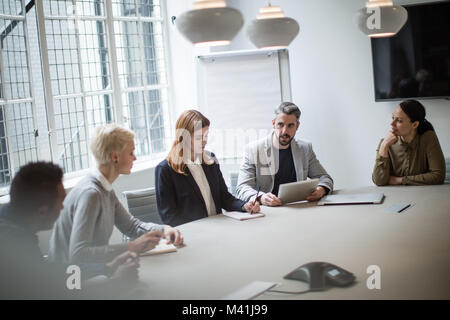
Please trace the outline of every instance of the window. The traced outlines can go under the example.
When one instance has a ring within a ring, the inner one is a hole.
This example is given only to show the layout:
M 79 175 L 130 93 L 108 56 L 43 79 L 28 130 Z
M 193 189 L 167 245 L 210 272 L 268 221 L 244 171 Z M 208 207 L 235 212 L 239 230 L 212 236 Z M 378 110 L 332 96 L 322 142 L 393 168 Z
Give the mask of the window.
M 32 98 L 29 62 L 27 28 L 24 4 L 20 1 L 0 0 L 0 7 L 0 123 L 0 186 L 10 185 L 12 174 L 20 165 L 38 158 L 38 148 L 35 129 L 34 102 Z
M 165 150 L 163 106 L 167 105 L 167 83 L 164 52 L 163 30 L 160 5 L 155 2 L 151 5 L 148 1 L 113 0 L 112 4 L 119 79 L 122 91 L 123 115 L 130 127 L 136 133 L 136 155 L 142 155 L 161 152 Z
M 12 177 L 19 167 L 30 161 L 41 159 L 53 161 L 60 164 L 66 173 L 76 172 L 92 166 L 92 160 L 89 154 L 89 141 L 95 127 L 104 123 L 119 122 L 135 132 L 136 155 L 149 156 L 166 151 L 169 128 L 167 64 L 162 1 L 156 0 L 67 0 L 20 1 L 0 0 L 0 186 L 9 186 Z

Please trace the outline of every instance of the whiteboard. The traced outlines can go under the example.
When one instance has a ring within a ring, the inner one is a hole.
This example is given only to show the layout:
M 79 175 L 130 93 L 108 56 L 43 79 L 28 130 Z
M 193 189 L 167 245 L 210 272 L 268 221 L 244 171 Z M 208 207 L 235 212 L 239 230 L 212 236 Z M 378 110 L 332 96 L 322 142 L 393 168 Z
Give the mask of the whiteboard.
M 263 137 L 271 131 L 275 108 L 283 101 L 291 101 L 291 93 L 289 67 L 289 58 L 287 49 L 279 49 L 275 50 L 253 50 L 224 52 L 198 56 L 198 97 L 199 109 L 211 122 L 209 138 L 207 149 L 212 151 L 221 159 L 241 157 L 246 143 Z

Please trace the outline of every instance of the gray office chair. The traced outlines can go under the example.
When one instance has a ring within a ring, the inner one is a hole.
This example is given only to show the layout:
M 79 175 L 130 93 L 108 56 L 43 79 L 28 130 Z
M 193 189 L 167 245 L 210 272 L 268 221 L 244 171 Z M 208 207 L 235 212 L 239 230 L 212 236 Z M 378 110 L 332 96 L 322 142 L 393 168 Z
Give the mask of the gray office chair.
M 446 163 L 446 173 L 445 182 L 450 182 L 450 157 L 449 157 L 445 159 Z
M 234 196 L 236 196 L 237 187 L 238 177 L 238 172 L 231 172 L 230 175 L 230 188 L 229 192 Z
M 163 224 L 158 212 L 156 200 L 155 188 L 145 188 L 147 189 L 142 189 L 123 192 L 128 210 L 133 216 L 144 222 L 151 222 L 159 224 Z M 124 233 L 123 237 L 123 241 L 126 242 L 130 240 Z

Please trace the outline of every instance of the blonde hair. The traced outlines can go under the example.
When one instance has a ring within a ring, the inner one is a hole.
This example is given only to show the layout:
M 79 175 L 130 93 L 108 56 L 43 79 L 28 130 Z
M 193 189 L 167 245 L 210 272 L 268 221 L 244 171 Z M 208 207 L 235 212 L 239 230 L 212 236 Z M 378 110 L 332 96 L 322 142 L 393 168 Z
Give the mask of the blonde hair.
M 210 121 L 202 114 L 196 110 L 187 110 L 181 114 L 176 123 L 175 140 L 169 153 L 167 159 L 169 165 L 175 172 L 186 175 L 185 171 L 186 167 L 186 159 L 190 159 L 184 151 L 187 147 L 190 151 L 190 140 L 189 138 L 193 136 L 195 130 L 204 128 L 210 126 Z M 203 161 L 207 164 L 211 164 L 215 162 L 203 152 Z
M 98 165 L 102 165 L 110 163 L 112 161 L 110 156 L 111 152 L 117 152 L 119 153 L 123 151 L 127 144 L 134 140 L 134 133 L 130 130 L 120 125 L 113 123 L 100 126 L 95 128 L 95 135 L 91 141 L 90 147 L 93 154 L 96 160 Z

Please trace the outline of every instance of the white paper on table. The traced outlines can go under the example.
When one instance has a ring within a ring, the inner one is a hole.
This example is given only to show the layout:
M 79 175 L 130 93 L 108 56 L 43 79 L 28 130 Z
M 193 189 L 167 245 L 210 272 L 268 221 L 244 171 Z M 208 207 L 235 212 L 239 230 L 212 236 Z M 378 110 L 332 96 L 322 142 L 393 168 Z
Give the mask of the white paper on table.
M 164 253 L 175 252 L 177 251 L 177 248 L 172 244 L 167 244 L 167 240 L 165 238 L 161 238 L 160 241 L 156 247 L 151 250 L 140 254 L 140 256 L 144 256 L 155 255 Z
M 263 217 L 266 215 L 263 213 L 257 213 L 251 214 L 247 212 L 242 212 L 233 211 L 229 212 L 225 212 L 222 214 L 228 217 L 242 221 L 243 220 L 253 219 L 256 218 Z

